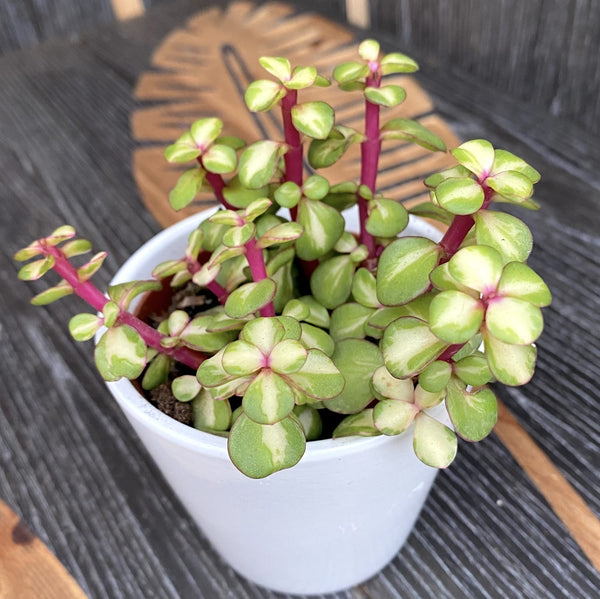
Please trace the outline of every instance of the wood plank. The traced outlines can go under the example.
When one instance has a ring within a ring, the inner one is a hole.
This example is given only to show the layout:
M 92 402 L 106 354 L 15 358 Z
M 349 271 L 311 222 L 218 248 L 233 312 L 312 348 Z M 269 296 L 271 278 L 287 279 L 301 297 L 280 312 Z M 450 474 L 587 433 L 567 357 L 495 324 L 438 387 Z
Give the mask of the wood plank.
M 121 21 L 140 16 L 145 12 L 145 8 L 143 0 L 111 0 L 111 4 L 116 18 Z
M 64 567 L 37 537 L 29 529 L 26 525 L 7 505 L 0 501 L 0 599 L 86 599 L 86 596 Z

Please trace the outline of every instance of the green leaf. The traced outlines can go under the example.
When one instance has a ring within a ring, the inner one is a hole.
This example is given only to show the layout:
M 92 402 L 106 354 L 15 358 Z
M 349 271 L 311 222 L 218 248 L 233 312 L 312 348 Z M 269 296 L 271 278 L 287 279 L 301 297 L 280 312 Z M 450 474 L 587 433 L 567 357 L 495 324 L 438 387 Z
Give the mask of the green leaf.
M 476 139 L 465 142 L 455 149 L 451 150 L 451 152 L 458 162 L 472 172 L 480 179 L 487 177 L 491 171 L 495 155 L 493 146 L 488 141 L 481 139 Z
M 323 427 L 321 418 L 318 410 L 308 405 L 296 405 L 293 410 L 301 424 L 307 441 L 316 440 L 321 437 Z
M 345 339 L 337 342 L 332 359 L 343 376 L 346 384 L 343 391 L 336 397 L 327 402 L 327 409 L 340 413 L 356 413 L 365 408 L 373 398 L 373 393 L 370 384 L 373 372 L 383 364 L 382 354 L 377 346 L 369 341 L 357 339 Z
M 476 353 L 458 360 L 454 365 L 454 372 L 458 378 L 468 385 L 479 387 L 484 385 L 491 381 L 492 377 L 486 358 L 481 352 Z
M 94 337 L 94 336 L 103 324 L 103 319 L 97 316 L 97 315 L 85 313 L 74 315 L 69 322 L 69 330 L 74 339 L 78 341 L 86 341 Z
M 193 400 L 200 392 L 202 388 L 197 378 L 193 375 L 183 375 L 174 379 L 172 383 L 172 390 L 173 394 L 178 401 L 185 402 Z
M 261 216 L 263 216 L 273 204 L 269 198 L 264 198 L 256 199 L 246 206 L 243 212 L 244 218 L 246 222 L 253 222 Z
M 370 62 L 374 62 L 378 60 L 380 51 L 380 43 L 373 39 L 366 39 L 359 44 L 358 51 L 359 56 L 364 60 Z
M 470 393 L 458 385 L 453 384 L 448 387 L 448 393 L 446 399 L 446 406 L 456 433 L 468 441 L 480 441 L 490 434 L 497 421 L 497 401 L 495 395 L 490 389 L 486 388 Z
M 215 139 L 215 143 L 227 145 L 235 150 L 239 150 L 246 146 L 246 142 L 242 139 L 236 136 L 228 135 L 226 136 L 220 136 Z
M 26 247 L 21 249 L 15 253 L 13 257 L 15 260 L 20 262 L 28 260 L 43 253 L 41 245 L 39 241 L 34 241 Z
M 240 157 L 238 175 L 240 180 L 243 185 L 251 189 L 256 189 L 261 188 L 268 184 L 273 176 L 278 160 L 285 152 L 285 147 L 280 143 L 268 140 L 262 140 L 252 144 L 245 149 Z
M 204 392 L 192 400 L 193 415 L 195 428 L 200 430 L 219 431 L 225 431 L 229 429 L 232 417 L 231 406 L 227 400 L 213 400 L 208 393 Z
M 83 239 L 75 239 L 64 244 L 61 248 L 62 252 L 65 257 L 69 258 L 84 254 L 89 252 L 92 248 L 90 241 Z
M 456 435 L 451 429 L 431 417 L 427 414 L 422 412 L 416 417 L 413 442 L 413 446 L 415 453 L 419 459 L 427 465 L 436 468 L 445 468 L 450 465 L 456 456 L 458 444 Z
M 256 231 L 256 228 L 254 224 L 250 222 L 240 226 L 231 227 L 224 233 L 222 241 L 225 246 L 233 248 L 245 246 L 254 236 Z
M 511 386 L 518 386 L 527 383 L 533 375 L 536 359 L 536 349 L 534 345 L 529 346 L 508 344 L 503 342 L 495 337 L 491 333 L 487 332 L 483 336 L 484 346 L 490 370 L 494 376 L 499 382 Z
M 487 327 L 492 335 L 505 343 L 523 345 L 529 345 L 537 339 L 543 330 L 543 318 L 540 308 L 524 300 L 508 297 L 496 297 L 489 304 L 485 318 Z
M 291 374 L 298 371 L 305 364 L 307 357 L 307 350 L 299 341 L 291 339 L 285 339 L 275 345 L 269 356 L 268 366 L 274 371 L 281 374 Z
M 336 307 L 331 316 L 330 334 L 334 340 L 338 341 L 350 338 L 363 339 L 366 335 L 365 326 L 373 312 L 372 308 L 366 307 L 358 303 L 346 303 Z
M 339 160 L 350 146 L 363 140 L 364 136 L 357 131 L 348 127 L 337 125 L 330 132 L 326 139 L 321 140 L 319 139 L 312 140 L 310 144 L 307 157 L 310 165 L 314 168 L 324 168 L 332 165 Z M 355 188 L 349 191 L 354 192 Z
M 377 279 L 377 295 L 381 303 L 389 306 L 405 304 L 423 293 L 430 286 L 429 275 L 437 264 L 441 250 L 435 242 L 422 237 L 405 237 L 396 240 L 387 246 L 380 257 Z
M 347 300 L 351 292 L 354 269 L 353 263 L 350 257 L 346 255 L 342 255 L 331 258 L 320 263 L 313 273 L 310 282 L 311 291 L 315 299 L 326 308 L 333 309 L 342 304 Z
M 435 197 L 441 207 L 454 214 L 463 215 L 472 214 L 478 211 L 483 204 L 484 198 L 484 191 L 479 183 L 470 178 L 451 178 L 445 180 L 436 187 L 435 192 Z
M 242 404 L 245 414 L 256 423 L 263 424 L 273 424 L 282 420 L 288 416 L 294 407 L 294 395 L 292 390 L 282 377 L 269 370 L 262 370 L 252 382 L 244 395 Z
M 45 258 L 28 263 L 19 270 L 18 275 L 18 279 L 29 281 L 39 279 L 54 266 L 55 260 L 53 256 L 50 255 Z
M 326 103 L 321 101 L 316 101 L 293 105 L 291 112 L 293 125 L 300 132 L 310 137 L 318 139 L 325 139 L 329 134 L 334 124 L 334 111 L 332 107 Z
M 399 233 L 405 229 L 408 224 L 408 214 L 402 203 L 388 199 L 375 199 L 369 203 L 369 215 L 366 222 L 366 228 L 369 233 L 376 237 L 396 237 Z
M 146 345 L 137 331 L 128 325 L 121 325 L 107 330 L 100 339 L 95 349 L 95 361 L 98 369 L 103 378 L 108 381 L 115 381 L 123 377 L 130 379 L 135 379 L 140 376 L 146 364 Z
M 446 152 L 446 145 L 442 139 L 418 121 L 401 118 L 397 118 L 389 121 L 381 128 L 381 139 L 395 139 L 409 141 L 417 144 L 420 146 L 432 151 L 437 151 Z
M 205 152 L 202 158 L 202 163 L 205 169 L 210 172 L 220 174 L 232 173 L 236 168 L 237 164 L 237 155 L 235 150 L 229 146 L 222 144 L 213 144 L 206 153 Z
M 311 86 L 315 83 L 317 76 L 316 68 L 311 66 L 303 67 L 298 66 L 294 68 L 291 78 L 287 81 L 284 82 L 285 88 L 293 90 L 304 89 Z
M 385 435 L 397 435 L 402 433 L 407 430 L 414 420 L 420 409 L 415 404 L 403 401 L 395 400 L 384 400 L 378 402 L 373 409 L 373 418 L 375 427 Z
M 244 208 L 249 205 L 252 201 L 263 198 L 269 194 L 268 188 L 267 184 L 256 189 L 248 189 L 240 180 L 239 176 L 236 175 L 228 181 L 227 186 L 223 189 L 223 194 L 228 203 L 237 208 Z M 275 168 L 276 164 L 275 162 L 272 168 Z
M 230 294 L 227 299 L 225 305 L 225 313 L 232 318 L 242 318 L 251 314 L 259 310 L 271 302 L 275 294 L 276 288 L 275 282 L 271 279 L 266 278 L 260 281 L 247 283 L 239 287 Z
M 301 342 L 306 349 L 318 349 L 330 357 L 332 356 L 335 348 L 335 344 L 333 338 L 323 330 L 319 328 L 303 322 L 300 326 L 302 331 Z
M 235 378 L 224 370 L 222 362 L 222 357 L 224 352 L 224 348 L 217 352 L 214 356 L 204 360 L 200 365 L 196 373 L 199 381 L 204 387 L 216 387 L 225 383 Z
M 225 371 L 232 376 L 247 376 L 256 372 L 260 369 L 266 366 L 267 362 L 265 355 L 256 347 L 246 341 L 239 340 L 229 343 L 225 348 L 222 357 L 222 364 Z
M 376 288 L 376 278 L 367 268 L 359 268 L 355 273 L 352 286 L 352 295 L 357 302 L 364 306 L 371 308 L 379 308 L 381 305 L 377 299 Z
M 190 131 L 192 137 L 196 145 L 204 151 L 216 140 L 221 133 L 223 126 L 223 122 L 218 118 L 212 117 L 197 120 L 192 125 Z
M 168 355 L 159 353 L 152 360 L 144 373 L 141 385 L 144 390 L 150 390 L 155 388 L 162 384 L 167 383 L 172 363 L 171 359 Z
M 373 409 L 366 409 L 361 412 L 347 416 L 341 421 L 332 433 L 333 439 L 351 436 L 356 436 L 369 437 L 381 435 L 380 431 L 375 428 L 373 417 Z
M 315 174 L 308 177 L 304 183 L 302 189 L 305 196 L 312 200 L 321 200 L 328 194 L 330 187 L 328 180 L 324 177 Z
M 263 425 L 252 421 L 246 414 L 242 413 L 237 419 L 230 432 L 228 440 L 228 449 L 231 460 L 238 469 L 246 475 L 256 479 L 263 478 L 277 471 L 294 466 L 301 458 L 304 453 L 306 444 L 303 430 L 296 420 L 290 417 L 271 425 Z
M 180 339 L 183 344 L 192 349 L 199 351 L 211 353 L 219 350 L 225 345 L 237 337 L 237 330 L 212 331 L 214 320 L 213 315 L 205 312 L 191 320 L 191 321 L 180 334 Z
M 437 393 L 444 390 L 450 380 L 452 373 L 452 368 L 450 364 L 444 361 L 434 361 L 422 371 L 419 377 L 419 385 L 426 391 L 432 393 Z
M 157 265 L 152 272 L 152 276 L 158 279 L 168 278 L 174 275 L 179 272 L 187 270 L 186 266 L 185 261 L 181 260 L 168 260 Z
M 423 410 L 438 406 L 445 398 L 446 392 L 445 388 L 437 392 L 431 392 L 427 391 L 419 384 L 415 389 L 415 402 L 419 408 Z
M 465 343 L 478 332 L 483 322 L 484 314 L 483 304 L 479 300 L 459 291 L 450 290 L 442 292 L 433 299 L 430 306 L 429 324 L 432 331 L 437 337 L 450 344 L 460 344 Z
M 99 252 L 93 256 L 90 260 L 83 265 L 77 269 L 78 277 L 80 282 L 84 282 L 88 280 L 100 269 L 104 262 L 107 256 L 107 252 Z
M 179 210 L 190 204 L 195 198 L 203 183 L 206 174 L 204 170 L 200 168 L 194 168 L 184 172 L 179 178 L 176 185 L 169 193 L 169 203 L 174 210 Z
M 165 150 L 165 157 L 168 162 L 175 163 L 181 163 L 190 161 L 195 159 L 201 155 L 201 150 L 196 144 L 190 132 L 186 132 L 173 144 L 169 145 Z
M 240 335 L 240 339 L 249 343 L 258 348 L 265 356 L 269 355 L 277 343 L 281 342 L 285 338 L 289 338 L 286 333 L 286 329 L 281 318 L 260 317 L 251 320 L 245 325 Z M 297 340 L 301 336 L 298 329 L 298 335 Z
M 246 90 L 244 98 L 248 109 L 254 112 L 261 112 L 268 111 L 284 97 L 286 93 L 285 89 L 280 83 L 268 80 L 258 80 L 251 83 Z
M 505 263 L 513 261 L 524 262 L 532 251 L 533 241 L 531 232 L 525 223 L 517 218 L 507 213 L 485 210 L 480 210 L 475 216 L 475 234 L 478 245 L 485 245 L 495 248 L 502 256 Z
M 505 171 L 489 177 L 486 180 L 486 184 L 503 197 L 513 202 L 520 203 L 530 198 L 533 192 L 533 185 L 531 181 L 527 176 L 515 171 Z
M 102 310 L 103 322 L 106 327 L 113 327 L 120 313 L 119 306 L 113 301 L 107 301 Z
M 366 87 L 364 92 L 367 99 L 370 102 L 381 106 L 390 107 L 396 106 L 402 103 L 406 97 L 406 93 L 404 89 L 397 85 L 388 85 L 381 87 Z
M 268 72 L 280 81 L 287 81 L 291 75 L 291 66 L 289 60 L 283 57 L 277 57 L 265 56 L 259 58 L 259 64 Z
M 400 53 L 391 53 L 386 55 L 381 59 L 380 64 L 381 71 L 383 75 L 398 73 L 410 73 L 418 70 L 418 65 L 412 58 Z
M 62 280 L 59 284 L 43 291 L 35 296 L 31 300 L 31 304 L 38 306 L 46 305 L 73 293 L 73 288 L 66 281 Z
M 303 227 L 300 223 L 294 222 L 285 222 L 270 229 L 258 239 L 257 246 L 259 249 L 290 242 L 296 240 L 301 237 L 304 231 Z M 289 263 L 289 260 L 284 261 Z
M 334 68 L 333 75 L 334 79 L 339 83 L 346 83 L 355 81 L 368 76 L 370 72 L 367 64 L 352 61 L 338 65 Z
M 323 400 L 328 400 L 339 395 L 344 387 L 344 378 L 337 368 L 332 360 L 322 352 L 316 349 L 309 349 L 307 359 L 301 369 L 295 373 L 286 376 L 287 379 L 298 389 L 305 394 L 316 399 Z
M 458 283 L 482 293 L 485 293 L 496 289 L 503 267 L 503 259 L 499 252 L 492 248 L 487 246 L 476 245 L 463 248 L 458 251 L 451 259 L 448 264 L 448 269 L 451 276 L 458 281 Z
M 292 208 L 296 206 L 302 197 L 302 192 L 299 186 L 295 183 L 291 181 L 286 181 L 275 190 L 274 197 L 275 201 L 281 206 L 285 208 Z
M 528 177 L 533 184 L 540 180 L 540 173 L 520 158 L 505 150 L 500 150 L 496 149 L 491 174 L 495 175 L 501 172 L 510 171 L 515 171 Z
M 386 367 L 395 378 L 406 378 L 417 374 L 444 351 L 448 345 L 437 338 L 425 322 L 413 317 L 402 317 L 391 323 L 384 333 L 381 345 Z
M 314 260 L 323 256 L 333 248 L 344 231 L 345 221 L 342 215 L 335 209 L 322 202 L 307 200 L 302 200 L 298 207 L 298 223 L 303 226 L 304 234 L 296 242 L 297 255 L 303 260 Z
M 414 384 L 412 378 L 399 379 L 395 377 L 389 372 L 385 366 L 381 366 L 373 372 L 371 383 L 374 392 L 378 399 L 388 399 L 411 403 L 414 401 Z
M 471 176 L 470 171 L 461 165 L 456 166 L 431 175 L 424 180 L 424 184 L 429 188 L 432 189 L 438 186 L 442 182 L 450 178 L 463 178 L 469 176 Z
M 159 291 L 162 287 L 161 283 L 155 280 L 140 280 L 109 286 L 107 291 L 110 299 L 118 304 L 121 308 L 126 310 L 134 298 L 142 294 L 153 291 Z
M 550 304 L 552 299 L 550 291 L 545 283 L 540 276 L 528 266 L 519 262 L 511 262 L 505 266 L 499 281 L 497 291 L 500 295 L 514 297 L 527 301 L 538 307 L 544 307 Z

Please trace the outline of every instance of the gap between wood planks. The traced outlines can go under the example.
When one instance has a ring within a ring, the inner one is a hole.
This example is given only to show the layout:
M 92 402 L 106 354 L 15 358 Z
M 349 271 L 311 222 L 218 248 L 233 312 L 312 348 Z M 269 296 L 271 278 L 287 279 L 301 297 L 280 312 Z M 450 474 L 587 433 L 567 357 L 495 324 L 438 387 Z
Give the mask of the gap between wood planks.
M 142 0 L 111 0 L 113 12 L 117 20 L 125 20 L 143 15 L 145 11 L 145 7 Z

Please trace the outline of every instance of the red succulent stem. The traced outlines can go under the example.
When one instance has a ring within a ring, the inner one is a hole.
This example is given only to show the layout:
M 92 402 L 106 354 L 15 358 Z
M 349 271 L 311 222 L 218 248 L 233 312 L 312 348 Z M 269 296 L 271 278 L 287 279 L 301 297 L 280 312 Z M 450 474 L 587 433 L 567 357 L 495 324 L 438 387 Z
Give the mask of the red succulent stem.
M 451 358 L 463 348 L 465 344 L 452 344 L 448 348 L 436 359 L 440 361 L 450 362 Z
M 268 278 L 262 249 L 257 246 L 256 240 L 252 238 L 245 244 L 246 252 L 246 256 L 250 269 L 253 280 L 257 282 Z M 275 316 L 275 312 L 273 303 L 272 301 L 259 310 L 261 315 L 266 317 Z
M 74 293 L 88 303 L 91 307 L 100 312 L 109 301 L 103 293 L 92 283 L 88 280 L 80 281 L 77 270 L 57 247 L 41 243 L 45 255 L 52 255 L 55 261 L 53 268 L 71 287 Z M 194 369 L 198 368 L 205 358 L 202 354 L 185 347 L 164 348 L 160 342 L 165 336 L 155 329 L 132 314 L 124 310 L 120 310 L 117 321 L 130 326 L 138 332 L 147 345 Z
M 365 133 L 366 139 L 361 144 L 361 173 L 360 184 L 368 187 L 375 194 L 379 158 L 381 150 L 381 143 L 379 129 L 380 106 L 365 99 Z M 371 270 L 375 268 L 377 250 L 374 237 L 366 230 L 366 222 L 368 215 L 367 199 L 359 193 L 358 200 L 360 227 L 360 240 L 368 249 L 367 267 Z M 379 87 L 381 82 L 381 76 L 377 70 L 373 70 L 371 75 L 367 77 L 366 82 L 367 87 Z
M 218 174 L 208 171 L 204 166 L 201 155 L 197 159 L 198 162 L 206 172 L 206 180 L 213 190 L 217 198 L 224 208 L 232 210 L 237 209 L 229 203 L 224 197 L 223 190 L 226 185 L 222 176 Z
M 456 215 L 453 219 L 448 229 L 440 242 L 440 245 L 444 251 L 444 256 L 441 263 L 446 262 L 456 253 L 474 224 L 474 218 L 470 215 Z M 484 200 L 481 209 L 486 209 L 491 202 L 494 191 L 485 184 L 485 176 L 480 182 L 484 191 Z
M 301 186 L 303 182 L 303 152 L 300 134 L 293 124 L 292 117 L 292 109 L 297 103 L 297 90 L 288 90 L 286 94 L 281 101 L 281 109 L 285 140 L 288 150 L 284 155 L 285 171 L 285 179 Z M 292 220 L 297 220 L 297 206 L 290 209 Z

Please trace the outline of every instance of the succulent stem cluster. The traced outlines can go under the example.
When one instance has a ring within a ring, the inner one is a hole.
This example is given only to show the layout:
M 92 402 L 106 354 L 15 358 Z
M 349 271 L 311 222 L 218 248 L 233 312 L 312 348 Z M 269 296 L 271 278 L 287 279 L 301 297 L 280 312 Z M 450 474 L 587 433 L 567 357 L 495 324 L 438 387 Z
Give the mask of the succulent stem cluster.
M 543 328 L 541 309 L 552 300 L 546 284 L 526 263 L 532 248 L 531 232 L 523 222 L 510 214 L 489 210 L 493 201 L 537 209 L 531 194 L 540 174 L 521 159 L 482 140 L 471 140 L 450 151 L 457 164 L 424 180 L 431 199 L 410 211 L 448 227 L 439 243 L 424 237 L 402 236 L 410 217 L 402 204 L 377 192 L 377 171 L 382 145 L 392 140 L 416 144 L 430 151 L 447 152 L 444 142 L 419 122 L 398 117 L 381 124 L 382 109 L 402 103 L 406 95 L 396 75 L 417 71 L 416 62 L 401 53 L 382 54 L 378 43 L 369 39 L 359 45 L 357 60 L 336 66 L 332 76 L 342 92 L 363 94 L 365 107 L 364 131 L 358 131 L 336 122 L 332 107 L 321 101 L 302 101 L 302 90 L 332 84 L 313 67 L 293 66 L 283 57 L 263 57 L 259 62 L 272 78 L 251 82 L 244 97 L 250 110 L 262 112 L 280 107 L 284 139 L 247 142 L 223 133 L 223 124 L 217 117 L 200 119 L 165 151 L 170 163 L 189 163 L 169 196 L 175 210 L 192 203 L 200 191 L 210 190 L 222 206 L 190 235 L 184 257 L 157 265 L 153 280 L 110 286 L 107 298 L 89 281 L 106 256 L 103 252 L 77 268 L 72 259 L 91 250 L 89 242 L 75 238 L 73 227 L 65 226 L 17 253 L 17 260 L 37 259 L 21 268 L 20 279 L 33 280 L 54 269 L 61 281 L 32 300 L 42 305 L 75 292 L 98 313 L 75 315 L 69 327 L 76 340 L 91 339 L 102 327 L 106 329 L 94 351 L 97 365 L 104 379 L 140 378 L 145 389 L 168 383 L 178 401 L 192 402 L 196 428 L 228 437 L 230 459 L 244 474 L 258 479 L 299 462 L 307 441 L 321 438 L 324 410 L 339 414 L 333 437 L 391 435 L 412 431 L 416 456 L 431 467 L 447 467 L 456 456 L 457 435 L 472 442 L 486 437 L 497 420 L 497 404 L 490 382 L 521 386 L 532 377 L 536 356 L 535 342 Z M 219 305 L 193 317 L 176 309 L 155 330 L 128 310 L 134 297 L 160 289 L 162 280 L 177 288 L 191 283 L 216 295 Z M 361 166 L 356 180 L 331 185 L 323 173 L 356 144 L 360 145 Z M 346 231 L 345 210 L 358 207 L 360 230 Z M 180 362 L 195 372 L 169 380 L 173 361 Z

